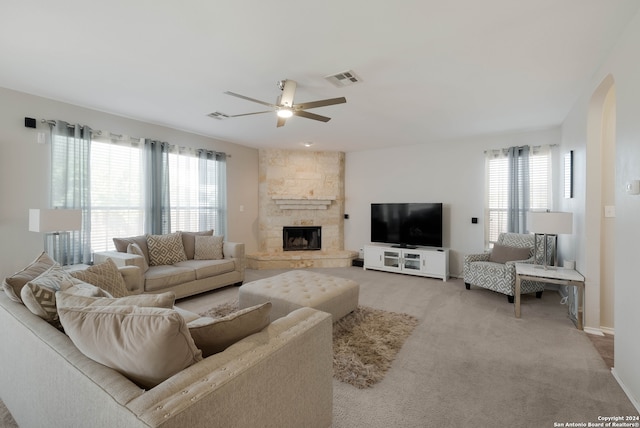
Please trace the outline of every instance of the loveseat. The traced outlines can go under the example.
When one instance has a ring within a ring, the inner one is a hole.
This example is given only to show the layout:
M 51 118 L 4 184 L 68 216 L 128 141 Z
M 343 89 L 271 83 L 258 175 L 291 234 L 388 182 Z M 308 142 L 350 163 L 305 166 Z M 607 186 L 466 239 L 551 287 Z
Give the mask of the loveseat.
M 151 388 L 142 388 L 119 372 L 86 356 L 65 333 L 35 314 L 24 305 L 11 299 L 0 291 L 0 397 L 21 427 L 61 426 L 70 427 L 303 427 L 330 427 L 332 417 L 332 324 L 330 315 L 310 308 L 302 308 L 269 324 L 260 331 L 250 335 L 221 351 L 198 361 Z M 128 290 L 135 292 L 141 285 L 137 267 L 121 267 Z M 149 310 L 174 312 L 174 309 L 153 309 Z
M 246 262 L 244 244 L 224 241 L 222 236 L 213 236 L 213 230 L 200 232 L 179 232 L 163 235 L 145 235 L 113 239 L 117 251 L 98 252 L 94 254 L 94 263 L 102 263 L 109 257 L 119 266 L 138 266 L 143 273 L 144 279 L 141 293 L 156 293 L 173 291 L 178 299 L 234 284 L 241 285 L 244 280 Z

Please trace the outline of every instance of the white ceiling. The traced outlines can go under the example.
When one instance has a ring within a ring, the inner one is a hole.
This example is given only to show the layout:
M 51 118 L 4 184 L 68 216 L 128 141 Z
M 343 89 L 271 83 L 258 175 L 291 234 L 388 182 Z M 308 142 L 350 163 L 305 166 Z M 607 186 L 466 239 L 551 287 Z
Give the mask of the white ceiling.
M 640 4 L 637 0 L 408 0 L 395 1 L 213 0 L 125 0 L 103 1 L 71 0 L 3 0 L 0 10 L 0 86 L 253 147 L 299 148 L 302 142 L 313 141 L 315 150 L 357 151 L 371 148 L 434 142 L 485 134 L 543 128 L 559 125 Z M 272 103 L 280 93 L 276 81 L 289 78 L 298 82 L 295 103 L 344 96 L 348 103 L 310 110 L 333 118 L 328 124 L 294 116 L 283 128 L 276 128 L 276 113 L 218 120 L 206 116 L 213 111 L 235 114 L 264 110 L 264 106 L 222 94 L 227 90 Z M 323 76 L 351 69 L 362 78 L 361 84 L 336 89 Z

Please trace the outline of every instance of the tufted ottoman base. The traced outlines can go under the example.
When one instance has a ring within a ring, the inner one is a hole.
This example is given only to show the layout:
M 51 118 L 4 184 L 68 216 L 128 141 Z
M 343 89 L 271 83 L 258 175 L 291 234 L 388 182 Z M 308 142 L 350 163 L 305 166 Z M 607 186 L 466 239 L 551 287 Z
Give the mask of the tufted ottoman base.
M 239 308 L 241 309 L 264 303 L 268 301 L 272 302 L 271 321 L 284 316 L 296 309 L 303 307 L 309 307 L 332 314 L 334 322 L 356 309 L 358 304 L 359 290 L 359 284 L 355 281 L 303 270 L 294 270 L 282 274 L 244 284 L 239 289 Z

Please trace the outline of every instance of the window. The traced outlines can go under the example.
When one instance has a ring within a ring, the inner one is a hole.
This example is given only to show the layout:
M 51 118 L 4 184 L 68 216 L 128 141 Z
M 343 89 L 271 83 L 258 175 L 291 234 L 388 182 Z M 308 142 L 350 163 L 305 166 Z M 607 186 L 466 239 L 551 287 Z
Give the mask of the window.
M 168 189 L 161 189 L 163 180 L 159 179 L 148 180 L 152 169 L 145 164 L 145 140 L 106 134 L 102 136 L 94 136 L 90 144 L 89 168 L 90 172 L 90 252 L 114 249 L 113 238 L 140 235 L 151 232 L 149 222 L 155 217 L 168 226 L 168 232 L 215 229 L 218 234 L 226 234 L 226 206 L 224 154 L 201 150 L 179 148 L 167 145 Z M 169 195 L 167 211 L 168 216 L 149 216 L 146 211 L 152 205 L 147 201 L 148 193 L 165 193 Z
M 530 210 L 550 209 L 552 199 L 551 164 L 552 166 L 551 151 L 549 146 L 530 147 L 527 158 L 517 159 L 518 171 L 514 178 L 510 177 L 509 159 L 507 150 L 495 150 L 487 152 L 486 163 L 486 202 L 485 243 L 487 247 L 491 247 L 497 240 L 500 233 L 514 231 L 509 228 L 509 217 L 511 213 L 522 220 L 526 230 L 526 212 Z M 514 188 L 527 189 L 523 199 L 527 202 L 518 204 L 513 203 Z M 526 180 L 526 183 L 516 183 L 521 180 Z M 516 231 L 523 234 L 523 231 Z
M 90 165 L 91 248 L 92 252 L 114 249 L 112 238 L 140 235 L 144 233 L 143 171 L 141 144 L 140 140 L 131 140 L 124 138 L 111 141 L 107 139 L 95 139 L 91 142 Z

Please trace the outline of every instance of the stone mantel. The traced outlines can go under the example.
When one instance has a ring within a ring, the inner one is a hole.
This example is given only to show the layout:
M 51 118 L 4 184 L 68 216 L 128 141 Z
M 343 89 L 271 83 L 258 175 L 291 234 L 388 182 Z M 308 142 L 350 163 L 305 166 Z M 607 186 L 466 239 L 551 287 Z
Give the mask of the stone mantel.
M 295 209 L 299 210 L 308 209 L 313 209 L 324 210 L 328 209 L 332 202 L 336 200 L 336 196 L 305 197 L 288 195 L 281 195 L 277 196 L 271 196 L 280 209 Z

